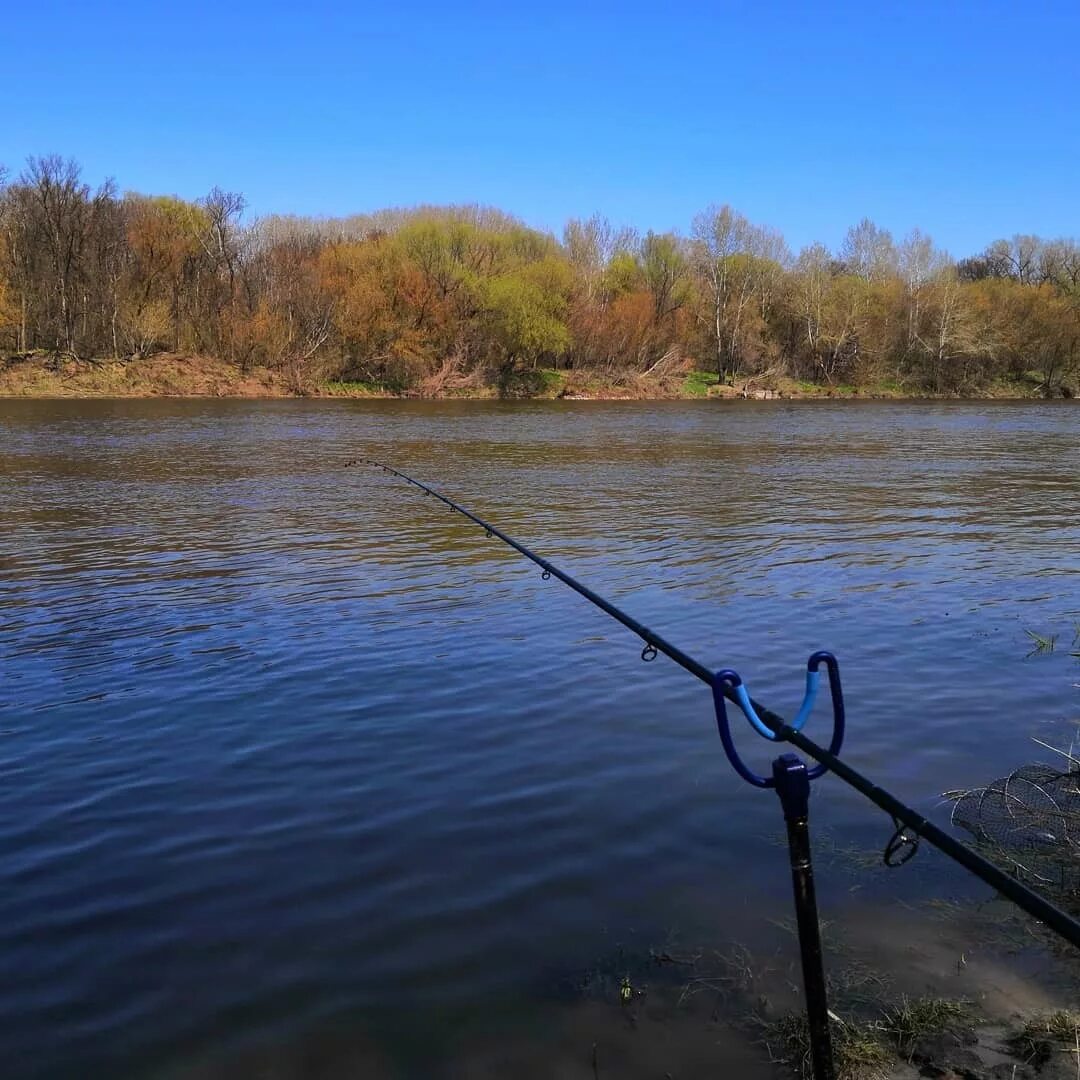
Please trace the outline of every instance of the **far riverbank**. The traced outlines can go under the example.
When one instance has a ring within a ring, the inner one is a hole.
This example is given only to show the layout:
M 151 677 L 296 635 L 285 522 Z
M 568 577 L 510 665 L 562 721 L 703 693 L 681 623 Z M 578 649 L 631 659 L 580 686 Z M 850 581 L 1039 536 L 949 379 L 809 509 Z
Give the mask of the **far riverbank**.
M 889 380 L 865 385 L 817 383 L 765 376 L 737 379 L 733 385 L 719 384 L 716 374 L 695 370 L 660 376 L 628 373 L 613 375 L 597 371 L 542 369 L 518 372 L 501 384 L 458 385 L 426 390 L 370 382 L 290 378 L 285 372 L 262 367 L 244 367 L 213 357 L 164 353 L 124 360 L 59 358 L 43 352 L 0 360 L 0 397 L 65 398 L 123 397 L 128 398 L 183 397 L 290 398 L 295 397 L 473 399 L 658 400 L 729 399 L 733 400 L 818 399 L 922 400 L 1045 400 L 1048 396 L 1035 377 L 1011 382 L 999 382 L 957 393 L 934 395 Z M 1077 389 L 1067 384 L 1055 388 L 1054 397 L 1074 397 Z

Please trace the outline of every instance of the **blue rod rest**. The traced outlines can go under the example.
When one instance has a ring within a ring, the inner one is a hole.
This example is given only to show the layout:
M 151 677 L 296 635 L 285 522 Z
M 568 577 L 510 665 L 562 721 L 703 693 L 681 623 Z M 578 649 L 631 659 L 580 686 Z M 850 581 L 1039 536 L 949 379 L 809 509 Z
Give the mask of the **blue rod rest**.
M 712 685 L 719 734 L 726 754 L 733 767 L 742 778 L 754 786 L 768 788 L 776 786 L 773 778 L 760 776 L 749 769 L 742 760 L 734 746 L 727 714 L 725 690 L 731 690 L 740 709 L 757 732 L 767 739 L 775 741 L 783 738 L 783 733 L 778 733 L 766 725 L 756 713 L 741 677 L 732 669 L 723 669 L 714 675 Z M 787 727 L 794 731 L 802 730 L 814 707 L 820 678 L 819 666 L 824 662 L 828 672 L 833 715 L 833 733 L 829 748 L 831 754 L 838 754 L 843 742 L 845 726 L 845 713 L 838 665 L 834 655 L 825 651 L 818 651 L 811 655 L 807 664 L 806 687 L 802 704 L 795 718 Z M 828 768 L 820 763 L 808 772 L 808 777 L 813 780 L 822 775 Z

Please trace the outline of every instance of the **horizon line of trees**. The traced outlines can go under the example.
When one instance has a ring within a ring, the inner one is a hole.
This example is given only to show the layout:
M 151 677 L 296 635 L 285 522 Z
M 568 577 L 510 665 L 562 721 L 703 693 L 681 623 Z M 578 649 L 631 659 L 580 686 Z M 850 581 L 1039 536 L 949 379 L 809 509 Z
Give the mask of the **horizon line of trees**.
M 244 197 L 215 188 L 199 200 L 119 192 L 111 181 L 92 189 L 73 160 L 33 156 L 16 176 L 0 168 L 0 356 L 45 351 L 58 359 L 137 358 L 161 351 L 213 355 L 248 371 L 259 365 L 282 371 L 298 390 L 324 379 L 361 380 L 430 393 L 471 383 L 504 386 L 543 368 L 574 369 L 627 377 L 698 369 L 712 371 L 724 382 L 785 376 L 829 385 L 894 383 L 917 391 L 971 393 L 995 381 L 1034 377 L 1046 394 L 1062 392 L 1080 373 L 1080 243 L 1025 235 L 994 241 L 981 253 L 956 261 L 917 228 L 899 242 L 867 218 L 852 227 L 836 252 L 816 243 L 793 255 L 778 231 L 755 224 L 727 205 L 709 206 L 693 219 L 688 235 L 615 228 L 603 216 L 568 221 L 561 238 L 529 227 L 508 213 L 482 206 L 416 207 L 336 219 L 277 215 L 244 221 Z

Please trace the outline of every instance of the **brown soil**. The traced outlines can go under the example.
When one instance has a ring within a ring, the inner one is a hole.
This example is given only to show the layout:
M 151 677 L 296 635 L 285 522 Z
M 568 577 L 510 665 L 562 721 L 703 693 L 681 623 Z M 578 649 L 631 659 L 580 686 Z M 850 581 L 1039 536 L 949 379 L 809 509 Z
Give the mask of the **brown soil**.
M 19 397 L 146 397 L 168 396 L 201 397 L 292 397 L 292 390 L 278 374 L 263 368 L 255 368 L 245 374 L 237 366 L 209 357 L 161 353 L 146 357 L 124 361 L 59 359 L 37 354 L 0 362 L 0 396 Z

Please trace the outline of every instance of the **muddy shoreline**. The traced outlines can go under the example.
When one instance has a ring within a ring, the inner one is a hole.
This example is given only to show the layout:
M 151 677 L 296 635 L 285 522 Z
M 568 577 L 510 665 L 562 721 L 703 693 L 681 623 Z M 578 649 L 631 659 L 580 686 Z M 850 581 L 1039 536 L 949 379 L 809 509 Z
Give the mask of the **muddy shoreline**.
M 163 353 L 135 359 L 59 359 L 43 353 L 0 359 L 0 398 L 153 398 L 157 397 L 274 399 L 303 397 L 369 399 L 614 401 L 697 400 L 750 401 L 787 400 L 1000 400 L 1035 401 L 1047 399 L 1037 388 L 1025 383 L 997 384 L 969 393 L 933 395 L 892 384 L 864 386 L 812 384 L 781 378 L 766 381 L 747 379 L 732 385 L 716 385 L 715 377 L 699 372 L 656 378 L 645 376 L 612 377 L 583 371 L 527 372 L 502 388 L 491 385 L 452 389 L 432 394 L 371 384 L 316 379 L 292 380 L 283 372 L 262 367 L 241 368 L 229 362 L 211 357 Z

